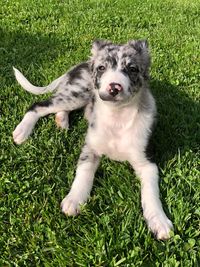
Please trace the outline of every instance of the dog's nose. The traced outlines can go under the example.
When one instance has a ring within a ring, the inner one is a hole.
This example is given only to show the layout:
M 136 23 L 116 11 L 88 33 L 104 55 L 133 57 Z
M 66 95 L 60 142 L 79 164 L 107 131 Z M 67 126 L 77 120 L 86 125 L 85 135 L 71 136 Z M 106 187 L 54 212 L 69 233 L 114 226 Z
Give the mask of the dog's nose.
M 113 97 L 117 95 L 119 92 L 123 90 L 123 88 L 121 84 L 115 83 L 110 83 L 108 86 L 107 91 L 108 89 L 109 94 L 113 96 Z

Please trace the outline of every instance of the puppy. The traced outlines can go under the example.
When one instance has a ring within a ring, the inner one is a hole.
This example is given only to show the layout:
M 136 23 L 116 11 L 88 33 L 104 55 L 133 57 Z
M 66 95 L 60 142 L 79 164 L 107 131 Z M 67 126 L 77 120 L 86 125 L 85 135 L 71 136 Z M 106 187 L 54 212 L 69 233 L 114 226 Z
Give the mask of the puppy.
M 170 237 L 170 229 L 172 229 L 172 224 L 165 214 L 159 197 L 158 176 L 158 170 L 157 165 L 149 161 L 145 153 L 152 130 L 155 119 L 156 111 L 156 107 L 154 99 L 149 89 L 149 77 L 150 57 L 147 42 L 142 40 L 130 41 L 126 44 L 122 45 L 116 45 L 109 41 L 98 40 L 93 43 L 91 52 L 92 54 L 89 60 L 74 67 L 67 73 L 63 75 L 45 87 L 37 87 L 31 84 L 18 70 L 14 68 L 16 78 L 20 85 L 26 90 L 35 94 L 43 94 L 47 92 L 53 92 L 53 96 L 49 99 L 35 104 L 29 108 L 23 119 L 13 132 L 13 136 L 15 143 L 20 144 L 26 140 L 31 133 L 38 119 L 51 113 L 55 113 L 57 126 L 68 129 L 68 115 L 70 111 L 83 107 L 85 107 L 85 115 L 88 121 L 88 130 L 86 136 L 84 145 L 79 159 L 75 178 L 70 191 L 61 203 L 62 211 L 68 215 L 77 215 L 80 210 L 80 205 L 86 202 L 90 194 L 93 183 L 95 172 L 98 166 L 101 156 L 105 155 L 112 159 L 119 161 L 129 161 L 141 181 L 141 199 L 144 217 L 147 222 L 148 226 L 158 239 L 166 239 Z

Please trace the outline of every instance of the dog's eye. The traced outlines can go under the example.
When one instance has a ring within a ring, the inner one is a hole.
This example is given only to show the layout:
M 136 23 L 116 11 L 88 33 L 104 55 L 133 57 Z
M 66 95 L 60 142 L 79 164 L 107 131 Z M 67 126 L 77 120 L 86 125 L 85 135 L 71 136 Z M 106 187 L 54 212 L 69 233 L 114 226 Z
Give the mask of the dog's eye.
M 133 73 L 137 73 L 138 72 L 138 68 L 136 66 L 130 65 L 129 67 L 128 65 L 128 70 Z
M 98 67 L 98 71 L 102 72 L 105 71 L 105 66 L 101 65 L 99 66 Z

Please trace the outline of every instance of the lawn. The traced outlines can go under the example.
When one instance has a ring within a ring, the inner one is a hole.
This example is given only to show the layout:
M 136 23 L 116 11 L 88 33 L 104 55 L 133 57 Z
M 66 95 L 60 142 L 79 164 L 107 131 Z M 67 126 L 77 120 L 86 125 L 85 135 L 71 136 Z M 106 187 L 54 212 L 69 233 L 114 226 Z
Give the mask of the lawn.
M 1 83 L 0 106 L 0 266 L 135 266 L 173 266 L 199 266 L 200 231 L 199 226 L 200 211 L 199 207 L 200 175 L 200 104 L 199 70 L 200 66 L 200 2 L 196 0 L 191 1 L 187 0 L 162 1 L 156 0 L 121 0 L 117 1 L 109 0 L 62 1 L 56 0 L 27 1 L 23 0 L 2 0 L 0 12 L 0 79 Z M 12 70 L 12 66 L 19 68 L 34 84 L 45 85 L 65 72 L 73 65 L 89 58 L 91 41 L 98 38 L 108 39 L 118 43 L 126 42 L 131 39 L 148 39 L 152 55 L 151 88 L 157 102 L 158 110 L 158 122 L 152 140 L 156 150 L 155 158 L 160 170 L 160 192 L 165 211 L 174 224 L 174 234 L 169 241 L 157 241 L 148 230 L 142 215 L 140 200 L 140 184 L 129 164 L 113 162 L 104 157 L 97 172 L 94 187 L 88 204 L 84 206 L 80 217 L 68 218 L 61 213 L 60 202 L 69 190 L 74 177 L 76 165 L 87 128 L 87 124 L 81 111 L 73 112 L 70 118 L 70 128 L 68 132 L 56 129 L 53 115 L 40 120 L 30 138 L 21 146 L 14 145 L 12 138 L 12 132 L 30 105 L 42 98 L 25 92 L 16 82 Z

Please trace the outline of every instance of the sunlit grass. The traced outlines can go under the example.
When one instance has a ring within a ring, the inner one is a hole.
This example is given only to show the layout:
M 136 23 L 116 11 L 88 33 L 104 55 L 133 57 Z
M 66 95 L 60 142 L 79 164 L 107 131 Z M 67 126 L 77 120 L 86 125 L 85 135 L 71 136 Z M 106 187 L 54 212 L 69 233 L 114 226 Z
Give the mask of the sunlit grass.
M 0 202 L 0 252 L 0 266 L 161 266 L 198 266 L 199 236 L 199 157 L 200 90 L 198 78 L 199 72 L 199 45 L 200 29 L 199 16 L 200 4 L 196 1 L 160 1 L 156 0 L 138 1 L 45 1 L 10 1 L 1 2 L 0 57 L 0 74 L 1 84 L 0 107 Z M 142 215 L 140 200 L 140 184 L 133 171 L 127 163 L 119 163 L 103 158 L 97 173 L 92 195 L 87 205 L 83 207 L 82 214 L 75 218 L 67 218 L 60 212 L 60 202 L 68 191 L 73 180 L 77 162 L 87 125 L 80 111 L 72 113 L 69 133 L 56 129 L 53 116 L 40 120 L 28 141 L 20 146 L 13 145 L 12 132 L 29 106 L 40 98 L 23 91 L 14 78 L 12 71 L 13 65 L 22 70 L 34 84 L 45 85 L 66 71 L 71 66 L 89 58 L 91 41 L 98 38 L 109 39 L 118 43 L 126 42 L 131 39 L 148 38 L 152 55 L 151 86 L 158 108 L 158 122 L 153 138 L 153 142 L 156 148 L 156 161 L 160 169 L 160 180 L 161 198 L 166 212 L 174 224 L 174 236 L 166 242 L 157 241 L 148 230 Z

